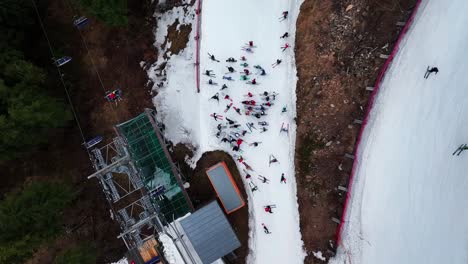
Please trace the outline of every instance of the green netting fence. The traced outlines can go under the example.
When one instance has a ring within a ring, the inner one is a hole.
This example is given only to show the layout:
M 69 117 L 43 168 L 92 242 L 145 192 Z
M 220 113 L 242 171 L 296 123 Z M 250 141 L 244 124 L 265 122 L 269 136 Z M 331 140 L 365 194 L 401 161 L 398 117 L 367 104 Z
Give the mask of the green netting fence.
M 116 126 L 122 136 L 126 139 L 131 157 L 140 173 L 139 174 L 149 194 L 153 194 L 157 193 L 157 195 L 151 195 L 151 200 L 169 222 L 174 218 L 180 217 L 191 211 L 190 207 L 184 195 L 183 191 L 179 185 L 172 169 L 170 161 L 167 157 L 154 129 L 147 113 L 144 113 L 132 119 Z

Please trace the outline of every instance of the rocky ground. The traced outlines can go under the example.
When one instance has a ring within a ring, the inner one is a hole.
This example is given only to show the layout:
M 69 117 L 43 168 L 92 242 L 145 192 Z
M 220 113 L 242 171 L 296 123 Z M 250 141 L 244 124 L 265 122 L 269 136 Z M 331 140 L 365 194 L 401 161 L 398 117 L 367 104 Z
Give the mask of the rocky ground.
M 298 184 L 298 198 L 301 221 L 301 230 L 307 253 L 306 263 L 325 263 L 313 256 L 313 252 L 321 251 L 327 258 L 334 254 L 337 224 L 332 221 L 332 217 L 341 218 L 345 194 L 337 189 L 338 186 L 347 186 L 353 160 L 344 157 L 345 153 L 353 153 L 360 126 L 354 120 L 364 118 L 367 103 L 370 93 L 366 88 L 373 85 L 384 60 L 378 57 L 382 54 L 389 55 L 402 27 L 395 24 L 406 21 L 415 2 L 414 0 L 350 0 L 346 1 L 326 0 L 321 1 L 305 0 L 298 19 L 296 37 L 296 57 L 298 73 L 297 98 L 297 117 L 296 176 Z

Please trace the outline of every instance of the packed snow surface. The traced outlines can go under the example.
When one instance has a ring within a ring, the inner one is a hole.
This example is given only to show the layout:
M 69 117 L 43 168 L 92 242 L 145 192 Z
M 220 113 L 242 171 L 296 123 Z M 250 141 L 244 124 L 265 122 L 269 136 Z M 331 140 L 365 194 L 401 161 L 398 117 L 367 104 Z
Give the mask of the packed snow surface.
M 249 216 L 249 263 L 303 263 L 305 254 L 299 228 L 299 220 L 294 169 L 296 98 L 295 89 L 297 81 L 294 54 L 295 25 L 301 0 L 280 1 L 262 0 L 239 0 L 235 1 L 219 0 L 204 0 L 202 7 L 200 62 L 201 92 L 196 94 L 195 75 L 195 45 L 194 41 L 196 30 L 194 7 L 178 7 L 161 15 L 157 13 L 158 23 L 155 46 L 160 50 L 158 63 L 149 68 L 148 73 L 155 84 L 163 83 L 162 88 L 154 87 L 158 94 L 154 100 L 158 113 L 158 119 L 166 125 L 165 136 L 175 143 L 186 143 L 193 146 L 194 157 L 186 161 L 193 166 L 203 153 L 214 150 L 223 150 L 234 156 L 242 156 L 245 163 L 252 167 L 250 179 L 243 179 L 248 194 Z M 192 30 L 187 47 L 178 54 L 168 54 L 170 59 L 163 58 L 170 41 L 164 46 L 167 26 L 173 24 L 178 19 L 180 24 L 192 24 Z M 272 106 L 265 110 L 266 115 L 259 118 L 245 115 L 247 110 L 241 102 L 245 100 L 255 100 L 257 105 L 268 102 L 259 94 L 265 91 L 278 93 L 274 101 L 271 97 Z M 241 151 L 233 151 L 231 144 L 220 141 L 224 137 L 234 136 L 231 132 L 240 132 L 247 130 L 247 134 L 241 137 L 244 141 L 240 146 Z M 250 80 L 255 78 L 259 84 L 252 85 L 240 80 L 240 73 L 245 69 L 240 64 L 240 56 L 245 56 L 247 60 Z M 240 49 L 249 41 L 253 41 L 255 46 L 253 54 Z M 206 70 L 212 70 L 216 77 L 210 78 L 219 85 L 208 85 L 209 76 L 203 75 Z M 259 65 L 266 70 L 267 76 L 260 76 L 254 65 Z M 242 127 L 230 128 L 226 118 L 236 121 Z M 274 204 L 273 214 L 265 212 L 264 205 Z M 222 115 L 224 119 L 216 121 L 209 115 L 215 113 Z M 267 131 L 260 134 L 262 121 L 268 122 Z M 218 123 L 228 128 L 223 128 L 219 138 L 216 137 Z M 238 162 L 241 175 L 245 177 L 245 164 Z M 289 133 L 279 133 L 282 125 L 289 126 Z M 246 122 L 253 122 L 256 128 L 251 131 L 246 127 Z M 288 18 L 283 21 L 279 19 L 284 11 L 289 11 Z M 264 184 L 258 179 L 260 174 L 271 181 Z M 207 53 L 213 54 L 220 62 L 211 61 Z M 226 63 L 228 57 L 235 57 L 237 63 Z M 274 156 L 279 162 L 269 164 L 270 155 Z M 232 66 L 236 72 L 228 75 L 227 66 Z M 272 64 L 278 59 L 282 59 L 281 64 L 274 68 Z M 267 226 L 271 234 L 264 233 L 262 222 Z M 283 52 L 280 50 L 287 42 L 291 46 Z M 168 63 L 164 71 L 159 67 L 163 61 Z M 286 183 L 279 183 L 282 172 L 286 179 Z M 284 39 L 280 38 L 285 32 L 289 32 L 289 38 Z M 223 80 L 224 75 L 232 77 L 233 81 Z M 219 92 L 219 101 L 210 98 Z M 259 187 L 257 191 L 250 191 L 253 184 Z M 248 145 L 254 142 L 262 142 L 256 147 Z M 223 112 L 232 101 L 232 106 L 227 112 Z M 241 109 L 241 114 L 235 112 L 234 107 Z M 228 89 L 220 90 L 223 84 L 227 85 Z M 252 99 L 246 96 L 249 92 L 253 94 Z
M 462 143 L 468 143 L 468 91 L 467 86 L 468 58 L 468 15 L 468 2 L 463 0 L 445 1 L 444 0 L 423 1 L 411 27 L 402 42 L 399 51 L 385 77 L 370 115 L 369 122 L 364 132 L 357 157 L 358 164 L 343 234 L 343 242 L 338 251 L 338 255 L 331 263 L 389 264 L 400 263 L 412 263 L 437 264 L 444 263 L 457 264 L 468 263 L 468 196 L 466 191 L 468 187 L 468 153 L 452 156 L 453 151 Z M 438 67 L 439 73 L 424 80 L 424 74 L 428 65 Z

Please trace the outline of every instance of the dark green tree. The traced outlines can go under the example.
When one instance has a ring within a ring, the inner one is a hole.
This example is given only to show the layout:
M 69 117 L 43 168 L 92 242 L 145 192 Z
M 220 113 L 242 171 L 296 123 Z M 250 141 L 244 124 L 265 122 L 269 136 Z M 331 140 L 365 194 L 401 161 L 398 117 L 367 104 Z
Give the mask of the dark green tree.
M 66 185 L 54 183 L 47 183 L 34 183 L 25 187 L 20 191 L 8 194 L 0 203 L 0 263 L 20 263 L 32 254 L 33 250 L 38 247 L 41 243 L 53 237 L 61 231 L 61 215 L 62 211 L 73 199 L 71 188 Z
M 71 116 L 66 105 L 58 99 L 47 95 L 44 83 L 46 76 L 44 71 L 31 63 L 23 59 L 20 53 L 14 50 L 8 49 L 4 49 L 5 51 L 0 53 L 0 159 L 3 160 L 16 157 L 21 153 L 29 151 L 39 144 L 47 142 L 49 133 L 51 129 L 63 126 L 66 121 L 71 119 Z
M 89 13 L 105 23 L 110 26 L 126 26 L 128 22 L 127 12 L 127 0 L 77 0 L 80 6 L 86 9 Z
M 56 257 L 54 264 L 92 264 L 96 263 L 96 252 L 94 248 L 92 246 L 83 244 L 79 246 L 72 248 L 68 250 L 62 254 Z

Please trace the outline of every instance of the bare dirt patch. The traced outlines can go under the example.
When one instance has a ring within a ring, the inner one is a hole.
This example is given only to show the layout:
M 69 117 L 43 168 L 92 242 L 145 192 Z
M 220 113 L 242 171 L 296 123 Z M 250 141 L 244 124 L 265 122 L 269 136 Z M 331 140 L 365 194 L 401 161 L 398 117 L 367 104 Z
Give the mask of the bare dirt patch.
M 306 0 L 301 7 L 301 11 L 297 22 L 296 43 L 296 57 L 299 79 L 297 89 L 297 123 L 296 174 L 298 185 L 298 198 L 300 214 L 301 230 L 307 253 L 306 263 L 324 263 L 311 255 L 313 251 L 322 251 L 326 257 L 332 257 L 335 247 L 337 224 L 331 221 L 332 217 L 341 218 L 345 194 L 337 190 L 338 185 L 347 186 L 353 160 L 344 158 L 344 153 L 353 153 L 359 126 L 353 123 L 354 119 L 363 119 L 367 103 L 370 93 L 364 89 L 368 86 L 372 86 L 384 61 L 377 57 L 381 54 L 389 54 L 401 28 L 395 25 L 399 21 L 406 21 L 415 1 L 377 0 L 362 0 L 340 1 L 327 0 L 321 1 Z

